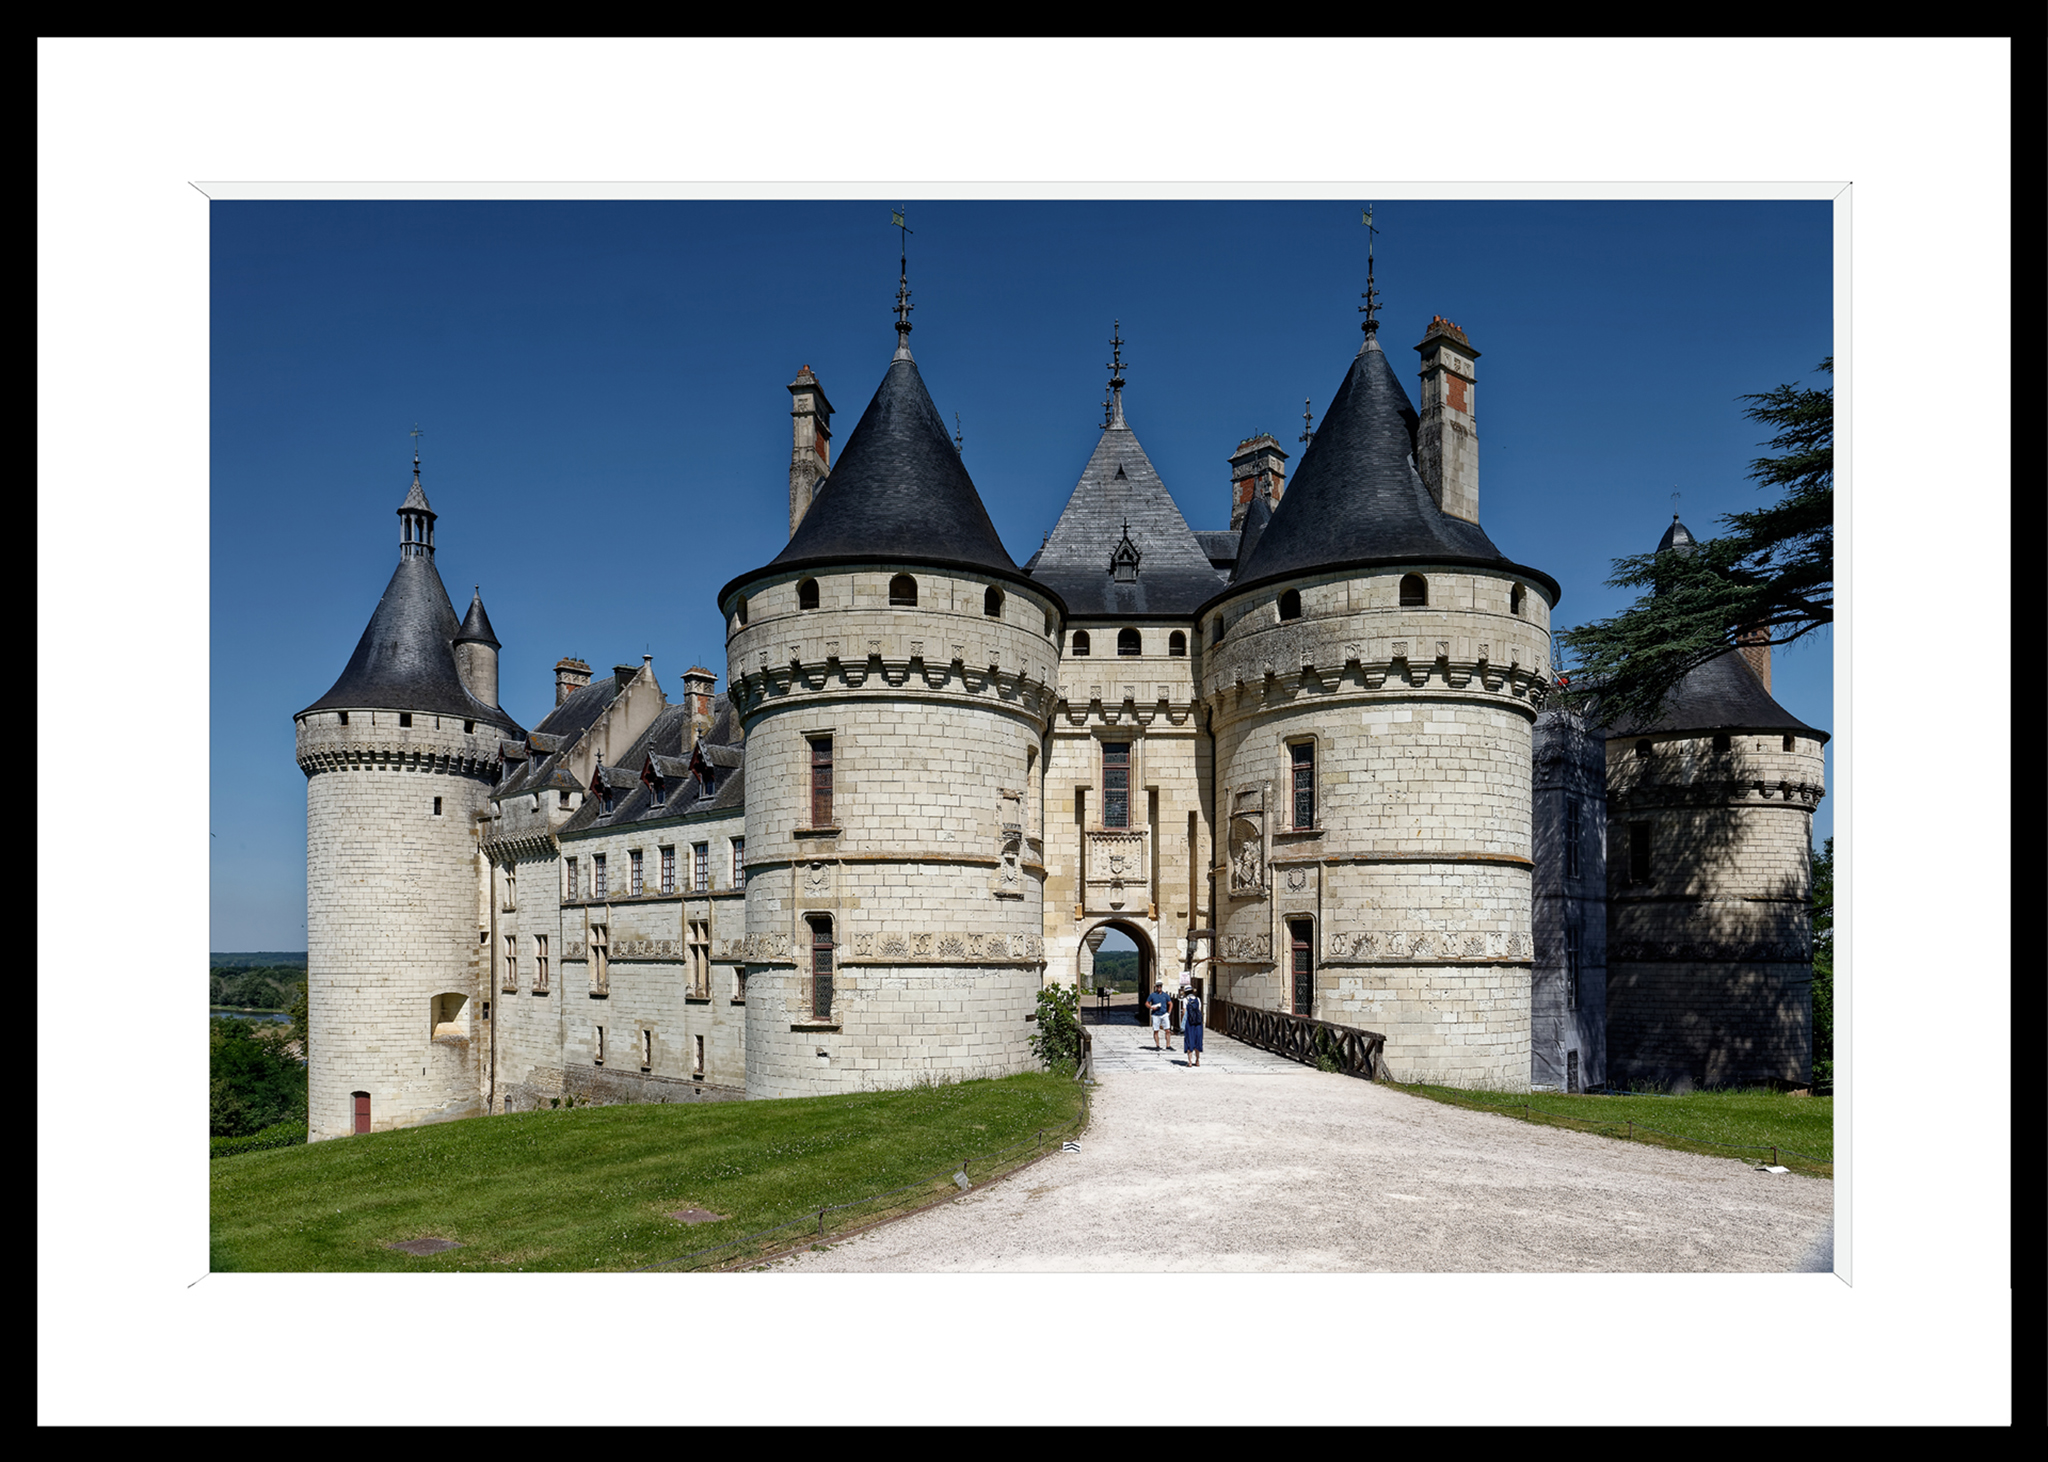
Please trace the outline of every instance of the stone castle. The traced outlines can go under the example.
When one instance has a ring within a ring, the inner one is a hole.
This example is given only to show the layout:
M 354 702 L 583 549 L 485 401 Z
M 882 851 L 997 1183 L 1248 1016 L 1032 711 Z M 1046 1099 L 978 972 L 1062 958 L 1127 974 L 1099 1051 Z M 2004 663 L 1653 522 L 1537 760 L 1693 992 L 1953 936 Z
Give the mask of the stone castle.
M 1825 738 L 1770 700 L 1768 647 L 1747 646 L 1693 674 L 1657 726 L 1602 728 L 1544 702 L 1553 680 L 1548 624 L 1560 586 L 1498 550 L 1479 523 L 1475 350 L 1459 327 L 1436 317 L 1419 344 L 1419 412 L 1379 344 L 1376 312 L 1290 482 L 1279 442 L 1255 435 L 1232 453 L 1230 528 L 1191 530 L 1126 419 L 1119 345 L 1099 439 L 1045 544 L 1021 567 L 1004 548 L 910 353 L 907 286 L 900 286 L 895 357 L 834 461 L 830 402 L 808 366 L 793 380 L 788 546 L 717 592 L 727 627 L 726 680 L 693 666 L 671 702 L 647 657 L 599 676 L 576 658 L 557 663 L 555 707 L 529 731 L 498 706 L 497 642 L 479 593 L 459 623 L 435 566 L 436 521 L 413 465 L 396 572 L 334 688 L 296 716 L 298 761 L 307 778 L 312 1138 L 525 1108 L 553 1100 L 677 1101 L 812 1094 L 1030 1069 L 1035 994 L 1046 982 L 1085 983 L 1104 928 L 1132 937 L 1147 981 L 1191 979 L 1215 999 L 1383 1032 L 1386 1075 L 1469 1086 L 1585 1088 L 1613 1078 L 1803 1080 L 1811 1009 L 1806 859 Z

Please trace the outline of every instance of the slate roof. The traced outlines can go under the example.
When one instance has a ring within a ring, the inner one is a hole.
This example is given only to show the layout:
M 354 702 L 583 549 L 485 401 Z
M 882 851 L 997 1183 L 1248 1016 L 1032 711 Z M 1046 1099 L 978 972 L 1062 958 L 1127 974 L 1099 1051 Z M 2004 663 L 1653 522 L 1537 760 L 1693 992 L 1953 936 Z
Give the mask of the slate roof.
M 1648 724 L 1624 720 L 1606 728 L 1607 739 L 1650 734 L 1757 731 L 1799 735 L 1826 742 L 1830 734 L 1804 724 L 1775 701 L 1739 651 L 1732 650 L 1694 669 L 1673 689 L 1658 720 Z
M 500 642 L 496 638 L 485 610 L 478 587 L 474 593 L 472 603 L 455 638 L 454 643 L 475 642 L 485 643 L 494 648 L 501 648 Z
M 1232 564 L 1232 573 L 1234 578 L 1256 551 L 1257 544 L 1272 520 L 1273 510 L 1265 494 L 1255 492 L 1248 507 L 1243 527 L 1239 532 L 1238 549 Z
M 1194 537 L 1209 559 L 1211 565 L 1226 574 L 1230 572 L 1238 557 L 1241 532 L 1237 529 L 1222 530 L 1194 530 Z
M 1690 552 L 1696 544 L 1696 539 L 1674 513 L 1672 524 L 1666 529 L 1657 546 L 1657 551 L 1661 552 L 1676 548 L 1684 552 Z
M 298 714 L 330 709 L 389 709 L 459 717 L 502 728 L 522 737 L 526 733 L 502 709 L 482 703 L 468 692 L 457 670 L 452 644 L 461 629 L 431 556 L 402 557 L 343 673 L 326 694 Z
M 1126 425 L 1105 428 L 1056 525 L 1030 567 L 1030 577 L 1057 592 L 1073 616 L 1115 618 L 1185 616 L 1225 585 L 1206 548 L 1189 527 L 1135 435 Z M 1111 558 L 1124 537 L 1124 524 L 1140 554 L 1135 581 L 1120 582 L 1111 575 Z
M 1004 547 L 910 355 L 904 350 L 897 355 L 790 541 L 769 568 L 865 560 L 930 563 L 992 571 L 1014 579 L 1022 576 Z M 722 604 L 730 592 L 758 572 L 732 579 L 718 594 Z
M 712 723 L 703 737 L 707 759 L 722 767 L 708 791 L 689 771 L 689 717 L 685 703 L 668 705 L 617 762 L 603 765 L 606 783 L 614 789 L 614 811 L 604 816 L 599 798 L 588 797 L 560 829 L 563 835 L 743 807 L 743 748 L 728 697 L 721 695 L 714 699 Z M 657 804 L 650 789 L 638 779 L 651 756 L 664 781 L 664 802 Z
M 535 728 L 536 732 L 562 738 L 556 749 L 564 749 L 593 724 L 622 690 L 622 683 L 616 674 L 596 679 L 573 692 L 567 699 L 552 709 Z
M 1506 559 L 1479 526 L 1443 514 L 1416 470 L 1414 454 L 1418 415 L 1375 338 L 1370 336 L 1350 366 L 1254 552 L 1241 556 L 1231 588 L 1349 566 L 1403 561 L 1462 562 L 1507 569 L 1545 585 L 1555 602 L 1559 588 L 1549 576 Z

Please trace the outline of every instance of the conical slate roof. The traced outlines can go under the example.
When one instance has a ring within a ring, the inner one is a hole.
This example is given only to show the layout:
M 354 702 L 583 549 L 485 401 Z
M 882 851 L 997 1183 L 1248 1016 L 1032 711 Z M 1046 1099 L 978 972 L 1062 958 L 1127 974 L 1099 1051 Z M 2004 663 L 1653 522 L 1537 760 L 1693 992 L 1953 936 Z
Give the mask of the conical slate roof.
M 773 568 L 855 560 L 876 560 L 965 566 L 1018 578 L 1019 572 L 1004 547 L 907 350 L 893 358 L 881 384 L 785 549 L 770 563 Z M 727 584 L 719 599 L 746 580 L 751 573 Z
M 456 716 L 507 729 L 517 736 L 526 734 L 502 709 L 485 705 L 469 694 L 456 669 L 453 644 L 460 630 L 444 586 L 430 556 L 402 557 L 346 668 L 329 692 L 299 714 L 328 709 L 384 709 Z
M 1261 537 L 1272 519 L 1273 512 L 1266 494 L 1254 491 L 1241 529 L 1233 577 L 1242 577 L 1245 565 L 1249 562 Z
M 1690 671 L 1670 693 L 1660 716 L 1649 725 L 1622 720 L 1606 729 L 1608 738 L 1670 733 L 1757 731 L 1799 735 L 1825 742 L 1830 734 L 1802 723 L 1771 696 L 1739 650 L 1732 650 Z
M 1248 558 L 1241 556 L 1231 587 L 1355 565 L 1403 561 L 1465 562 L 1507 568 L 1546 585 L 1555 601 L 1558 591 L 1554 579 L 1505 559 L 1480 526 L 1443 514 L 1416 470 L 1414 454 L 1418 416 L 1374 336 L 1367 339 L 1335 395 L 1273 517 Z
M 454 640 L 455 643 L 474 642 L 486 643 L 493 648 L 501 648 L 500 642 L 495 637 L 482 601 L 479 586 L 473 595 L 472 603 Z
M 1114 617 L 1185 615 L 1218 590 L 1223 583 L 1133 432 L 1119 422 L 1104 430 L 1060 518 L 1029 570 L 1032 578 L 1059 593 L 1072 615 Z M 1135 580 L 1120 583 L 1111 573 L 1111 557 L 1123 540 L 1128 523 L 1128 537 L 1140 553 Z
M 1657 551 L 1661 552 L 1676 548 L 1683 552 L 1689 552 L 1696 546 L 1696 539 L 1674 513 L 1672 524 L 1666 530 L 1657 546 Z

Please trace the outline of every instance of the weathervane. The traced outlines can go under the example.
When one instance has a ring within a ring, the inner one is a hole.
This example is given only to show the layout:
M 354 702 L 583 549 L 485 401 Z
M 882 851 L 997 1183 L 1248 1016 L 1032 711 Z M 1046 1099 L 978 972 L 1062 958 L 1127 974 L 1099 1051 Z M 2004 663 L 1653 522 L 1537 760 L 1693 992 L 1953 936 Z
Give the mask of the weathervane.
M 1372 239 L 1377 230 L 1373 223 L 1372 207 L 1369 203 L 1363 210 L 1362 223 L 1368 233 L 1368 287 L 1361 297 L 1367 302 L 1359 307 L 1359 311 L 1367 316 L 1361 327 L 1369 340 L 1375 335 L 1378 325 L 1376 314 L 1379 304 L 1379 297 L 1374 283 Z
M 964 446 L 959 415 L 956 410 L 955 416 L 956 424 L 955 442 L 957 454 L 964 456 Z
M 1126 383 L 1123 373 L 1126 363 L 1122 361 L 1121 352 L 1120 319 L 1113 322 L 1113 360 L 1105 366 L 1111 372 L 1108 394 L 1105 401 L 1105 429 L 1122 426 L 1121 391 Z
M 418 478 L 420 465 L 419 446 L 419 440 L 424 434 L 423 430 L 416 423 L 408 434 L 415 440 L 415 453 L 413 461 L 415 480 Z
M 914 306 L 910 304 L 910 292 L 907 285 L 907 234 L 912 231 L 907 228 L 903 207 L 892 211 L 892 226 L 898 227 L 900 232 L 899 285 L 896 310 L 897 316 L 896 329 L 899 335 L 899 352 L 908 353 L 908 335 L 912 328 L 908 316 Z
M 1674 521 L 1677 521 L 1679 514 L 1679 505 L 1681 494 L 1675 490 L 1670 495 L 1670 499 L 1672 504 Z

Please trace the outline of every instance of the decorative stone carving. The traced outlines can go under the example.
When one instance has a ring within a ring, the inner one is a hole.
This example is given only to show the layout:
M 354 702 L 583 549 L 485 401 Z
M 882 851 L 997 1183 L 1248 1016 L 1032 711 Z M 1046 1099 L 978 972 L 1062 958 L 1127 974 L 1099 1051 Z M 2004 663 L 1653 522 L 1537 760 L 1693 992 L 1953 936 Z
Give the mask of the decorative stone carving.
M 874 937 L 872 933 L 862 932 L 856 934 L 854 938 L 854 952 L 856 957 L 870 957 L 873 952 Z
M 934 936 L 930 933 L 920 933 L 912 932 L 911 937 L 911 947 L 910 952 L 913 957 L 929 957 L 932 953 L 932 949 Z
M 807 895 L 822 896 L 829 890 L 831 879 L 831 866 L 822 861 L 812 861 L 805 866 L 804 879 L 804 890 Z
M 959 935 L 944 935 L 937 940 L 937 955 L 943 959 L 960 959 L 966 957 L 967 951 L 964 940 Z M 929 942 L 931 935 L 916 936 Z
M 881 946 L 882 957 L 907 957 L 910 952 L 910 948 L 905 936 L 899 932 L 890 932 L 882 935 Z
M 1270 934 L 1252 935 L 1224 935 L 1223 940 L 1223 958 L 1228 961 L 1253 962 L 1270 960 Z
M 1290 892 L 1297 893 L 1305 891 L 1309 884 L 1309 869 L 1299 866 L 1292 866 L 1286 869 L 1285 876 L 1286 889 Z

